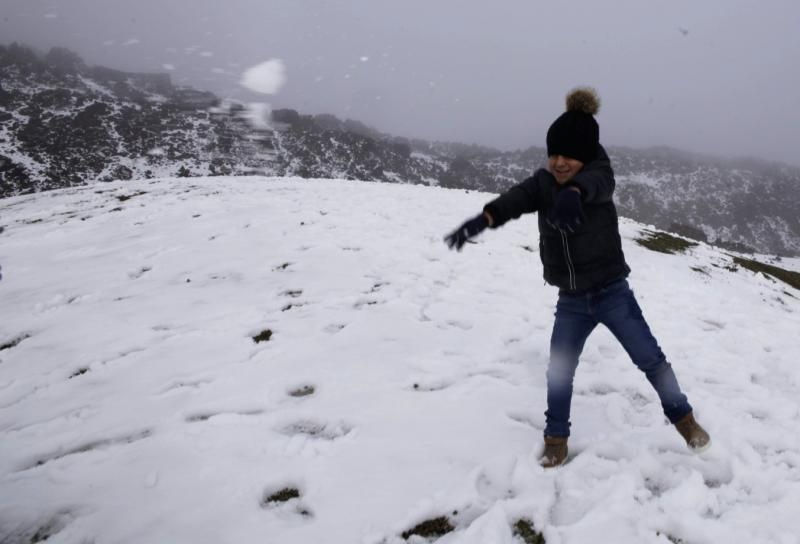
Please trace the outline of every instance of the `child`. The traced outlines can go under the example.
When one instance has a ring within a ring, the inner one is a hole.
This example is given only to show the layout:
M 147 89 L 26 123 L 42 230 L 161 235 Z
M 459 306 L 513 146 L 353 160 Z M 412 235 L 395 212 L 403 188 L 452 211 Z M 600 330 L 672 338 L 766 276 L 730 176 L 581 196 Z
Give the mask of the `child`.
M 606 325 L 657 392 L 665 415 L 695 452 L 704 451 L 710 444 L 709 434 L 694 420 L 692 408 L 681 390 L 674 373 L 647 324 L 626 279 L 630 271 L 623 254 L 613 196 L 615 180 L 608 156 L 599 142 L 599 127 L 594 117 L 599 109 L 599 98 L 592 88 L 578 88 L 567 95 L 567 110 L 550 127 L 547 134 L 548 169 L 541 169 L 485 206 L 481 214 L 467 221 L 444 239 L 447 245 L 460 251 L 468 239 L 475 237 L 487 227 L 496 228 L 524 213 L 538 212 L 540 250 L 545 282 L 560 288 L 550 346 L 550 359 L 547 371 L 547 403 L 544 450 L 539 463 L 546 469 L 564 464 L 568 454 L 567 441 L 570 431 L 570 411 L 574 374 L 586 340 L 597 324 Z

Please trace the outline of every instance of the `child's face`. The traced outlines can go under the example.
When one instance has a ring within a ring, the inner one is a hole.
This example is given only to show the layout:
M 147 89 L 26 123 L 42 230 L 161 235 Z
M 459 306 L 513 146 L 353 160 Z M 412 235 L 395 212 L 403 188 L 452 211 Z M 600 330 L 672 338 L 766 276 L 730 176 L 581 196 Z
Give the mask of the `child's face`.
M 559 184 L 564 184 L 574 177 L 583 167 L 584 163 L 578 160 L 560 155 L 551 155 L 548 160 L 549 171 L 553 174 Z

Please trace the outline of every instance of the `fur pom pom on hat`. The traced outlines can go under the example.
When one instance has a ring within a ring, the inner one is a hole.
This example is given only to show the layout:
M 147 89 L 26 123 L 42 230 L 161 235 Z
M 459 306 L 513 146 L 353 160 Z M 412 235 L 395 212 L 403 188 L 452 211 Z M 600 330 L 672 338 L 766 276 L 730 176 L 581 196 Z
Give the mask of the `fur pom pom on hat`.
M 595 90 L 591 88 L 576 88 L 569 92 L 566 98 L 566 111 L 550 127 L 547 134 L 547 156 L 560 155 L 578 160 L 584 163 L 590 162 L 596 158 L 599 141 L 599 127 L 593 115 L 599 112 L 600 100 Z
M 600 106 L 600 100 L 595 89 L 587 87 L 578 87 L 569 92 L 566 98 L 566 111 L 582 112 L 587 114 L 594 115 L 598 113 Z

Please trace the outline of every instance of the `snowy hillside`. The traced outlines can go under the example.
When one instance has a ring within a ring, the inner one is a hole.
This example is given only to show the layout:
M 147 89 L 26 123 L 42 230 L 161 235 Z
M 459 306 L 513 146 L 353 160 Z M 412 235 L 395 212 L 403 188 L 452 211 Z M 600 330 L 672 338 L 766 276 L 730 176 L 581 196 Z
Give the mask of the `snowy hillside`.
M 653 252 L 637 243 L 648 228 L 626 220 L 621 226 L 634 292 L 714 445 L 701 456 L 691 455 L 664 416 L 650 387 L 606 329 L 591 336 L 576 377 L 570 463 L 547 472 L 536 465 L 544 422 L 545 372 L 556 290 L 543 284 L 532 215 L 488 233 L 459 253 L 448 252 L 441 237 L 479 209 L 492 195 L 440 188 L 350 181 L 220 177 L 107 183 L 0 200 L 0 416 L 0 542 L 105 543 L 425 543 L 421 534 L 439 535 L 438 544 L 539 542 L 556 543 L 800 543 L 800 369 L 797 364 L 800 290 L 735 265 L 731 256 L 702 244 L 676 255 Z M 798 270 L 798 262 L 783 260 L 782 267 Z

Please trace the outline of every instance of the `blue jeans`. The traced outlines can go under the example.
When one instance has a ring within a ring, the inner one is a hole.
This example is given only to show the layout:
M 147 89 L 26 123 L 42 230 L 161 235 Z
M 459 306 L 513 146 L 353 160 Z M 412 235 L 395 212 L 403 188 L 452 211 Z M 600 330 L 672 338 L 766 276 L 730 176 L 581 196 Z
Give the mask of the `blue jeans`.
M 545 436 L 566 437 L 570 434 L 570 411 L 574 375 L 587 338 L 598 324 L 604 324 L 621 344 L 637 367 L 643 371 L 659 396 L 664 413 L 671 423 L 675 423 L 692 410 L 678 383 L 672 368 L 652 334 L 631 289 L 625 279 L 614 282 L 602 288 L 577 294 L 561 291 L 557 304 L 550 348 L 550 361 L 547 372 L 547 403 Z

